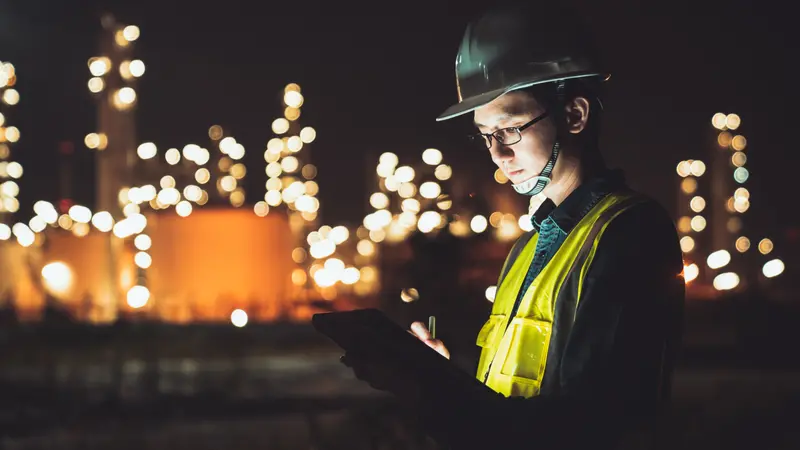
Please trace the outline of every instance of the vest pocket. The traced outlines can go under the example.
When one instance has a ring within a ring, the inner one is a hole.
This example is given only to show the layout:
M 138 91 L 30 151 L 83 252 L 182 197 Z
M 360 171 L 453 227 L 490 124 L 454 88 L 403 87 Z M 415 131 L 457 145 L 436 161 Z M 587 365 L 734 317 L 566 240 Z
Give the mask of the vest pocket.
M 511 323 L 511 330 L 513 334 L 510 341 L 508 352 L 499 373 L 506 376 L 513 377 L 516 381 L 527 382 L 534 382 L 538 387 L 544 372 L 552 325 L 550 322 L 524 318 L 514 318 Z
M 483 348 L 491 346 L 495 339 L 505 319 L 506 315 L 491 315 L 479 332 L 476 341 L 476 345 Z

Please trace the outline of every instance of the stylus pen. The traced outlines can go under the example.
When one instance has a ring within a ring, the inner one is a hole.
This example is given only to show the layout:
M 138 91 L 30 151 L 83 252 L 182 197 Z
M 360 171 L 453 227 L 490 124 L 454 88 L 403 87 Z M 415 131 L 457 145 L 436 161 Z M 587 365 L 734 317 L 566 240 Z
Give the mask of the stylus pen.
M 431 315 L 428 320 L 428 329 L 430 333 L 431 337 L 431 339 L 436 339 L 436 320 L 435 316 Z

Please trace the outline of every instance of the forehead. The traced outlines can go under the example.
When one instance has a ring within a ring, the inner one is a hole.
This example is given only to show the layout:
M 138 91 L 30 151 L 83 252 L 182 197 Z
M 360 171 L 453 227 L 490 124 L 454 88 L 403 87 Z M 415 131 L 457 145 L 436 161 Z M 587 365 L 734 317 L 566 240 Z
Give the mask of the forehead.
M 514 91 L 503 95 L 489 103 L 474 111 L 474 122 L 475 126 L 489 128 L 516 118 L 524 117 L 532 117 L 543 112 L 541 107 L 534 97 L 527 92 L 519 91 Z

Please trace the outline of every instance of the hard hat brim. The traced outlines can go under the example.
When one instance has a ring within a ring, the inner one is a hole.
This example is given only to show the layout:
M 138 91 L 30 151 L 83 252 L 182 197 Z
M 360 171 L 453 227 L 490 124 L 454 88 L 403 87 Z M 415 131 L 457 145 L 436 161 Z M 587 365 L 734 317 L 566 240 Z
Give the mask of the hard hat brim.
M 436 118 L 436 121 L 445 121 L 471 112 L 485 105 L 498 98 L 509 91 L 508 89 L 497 89 L 475 96 L 471 97 L 451 106 Z
M 541 84 L 563 80 L 579 78 L 594 77 L 599 77 L 604 81 L 611 77 L 609 74 L 593 72 L 589 73 L 582 73 L 569 76 L 563 76 L 555 78 L 525 82 L 521 83 L 505 88 L 496 89 L 488 92 L 467 98 L 458 103 L 451 106 L 436 118 L 437 122 L 448 120 L 471 112 L 489 103 L 507 93 L 517 90 Z

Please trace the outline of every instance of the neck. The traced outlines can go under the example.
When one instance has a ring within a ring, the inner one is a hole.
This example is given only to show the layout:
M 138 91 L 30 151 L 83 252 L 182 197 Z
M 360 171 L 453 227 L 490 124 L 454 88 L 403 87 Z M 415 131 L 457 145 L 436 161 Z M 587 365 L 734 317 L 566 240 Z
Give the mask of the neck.
M 564 155 L 558 159 L 555 171 L 559 176 L 547 187 L 543 193 L 557 206 L 559 205 L 585 181 L 603 170 L 605 166 L 602 161 L 592 161 Z

